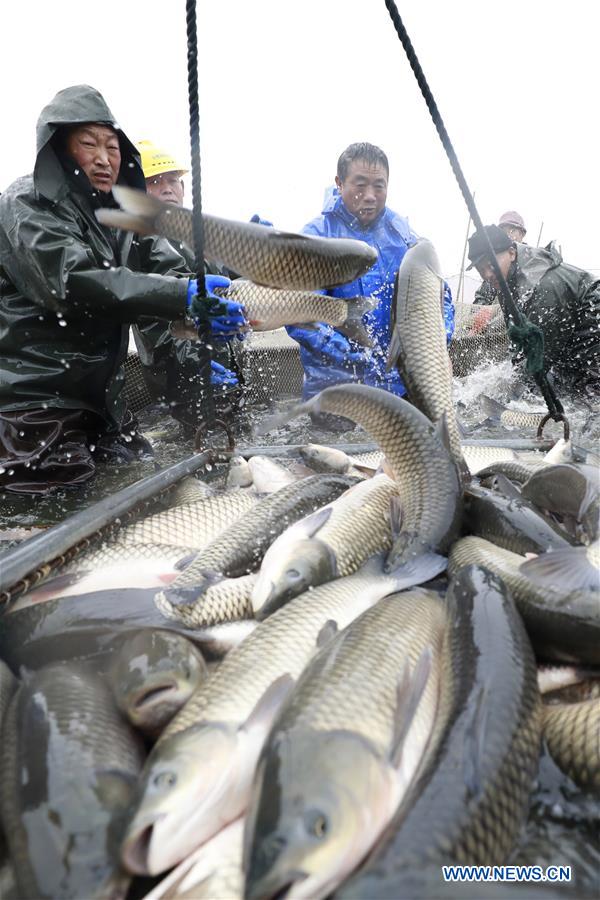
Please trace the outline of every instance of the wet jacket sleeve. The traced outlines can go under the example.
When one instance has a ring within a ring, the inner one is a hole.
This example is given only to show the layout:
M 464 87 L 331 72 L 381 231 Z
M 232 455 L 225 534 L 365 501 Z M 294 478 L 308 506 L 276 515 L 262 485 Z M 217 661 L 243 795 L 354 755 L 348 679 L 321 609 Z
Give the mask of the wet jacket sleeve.
M 10 228 L 2 230 L 0 245 L 1 261 L 10 278 L 22 294 L 41 307 L 67 315 L 80 311 L 88 311 L 119 322 L 134 322 L 142 315 L 170 319 L 183 315 L 186 308 L 187 279 L 164 274 L 136 272 L 124 266 L 112 266 L 113 254 L 111 243 L 100 228 L 85 240 L 75 216 L 65 212 L 61 218 L 49 207 L 21 196 L 14 201 Z M 89 240 L 94 240 L 99 250 L 106 249 L 106 266 L 99 266 Z
M 447 341 L 449 342 L 454 332 L 455 322 L 455 311 L 450 288 L 448 284 L 444 281 L 443 309 L 445 329 L 446 331 Z

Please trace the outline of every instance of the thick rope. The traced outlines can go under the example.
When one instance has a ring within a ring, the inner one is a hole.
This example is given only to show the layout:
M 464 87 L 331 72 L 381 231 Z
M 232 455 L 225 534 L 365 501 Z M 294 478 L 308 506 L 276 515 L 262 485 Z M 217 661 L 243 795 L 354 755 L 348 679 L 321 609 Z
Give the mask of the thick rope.
M 197 33 L 196 16 L 196 0 L 186 0 L 187 57 L 188 67 L 188 86 L 192 183 L 192 202 L 193 216 L 192 220 L 195 255 L 195 270 L 198 288 L 198 310 L 193 310 L 203 313 L 198 328 L 198 338 L 206 350 L 198 374 L 200 385 L 199 418 L 211 427 L 215 419 L 215 410 L 211 379 L 210 328 L 208 317 L 204 268 L 204 241 L 202 216 L 199 117 Z
M 508 327 L 509 335 L 523 352 L 526 358 L 526 368 L 533 376 L 542 394 L 552 418 L 557 419 L 564 411 L 561 403 L 549 382 L 543 368 L 543 344 L 544 338 L 542 330 L 530 322 L 517 306 L 499 266 L 492 246 L 479 214 L 439 111 L 407 32 L 399 14 L 394 0 L 384 0 L 398 36 L 401 42 L 449 161 L 476 229 L 483 234 L 487 246 L 489 258 L 500 288 L 500 304 Z

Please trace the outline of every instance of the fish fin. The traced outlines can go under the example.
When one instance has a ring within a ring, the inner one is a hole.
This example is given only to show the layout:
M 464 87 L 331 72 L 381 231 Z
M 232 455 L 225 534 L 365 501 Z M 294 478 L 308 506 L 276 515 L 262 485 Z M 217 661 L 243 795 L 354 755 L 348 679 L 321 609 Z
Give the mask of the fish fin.
M 174 563 L 174 568 L 181 572 L 192 563 L 197 556 L 199 551 L 195 551 L 182 557 Z
M 373 347 L 373 341 L 367 327 L 363 321 L 363 316 L 374 309 L 377 305 L 377 299 L 360 296 L 346 299 L 347 309 L 347 315 L 346 320 L 341 326 L 336 326 L 338 331 L 350 339 L 355 341 L 365 347 L 369 348 Z
M 301 532 L 302 536 L 309 539 L 315 536 L 320 529 L 327 523 L 333 512 L 332 506 L 325 506 L 306 516 L 293 525 L 295 531 Z
M 600 590 L 600 572 L 589 560 L 586 547 L 571 547 L 562 549 L 549 551 L 533 559 L 528 560 L 519 566 L 519 572 L 538 585 L 561 592 L 570 592 L 578 590 Z
M 329 619 L 322 627 L 317 637 L 316 644 L 318 648 L 322 648 L 330 643 L 336 636 L 338 632 L 338 626 L 334 619 Z
M 457 427 L 460 438 L 463 439 L 473 434 L 473 429 L 468 427 L 457 414 L 456 419 Z
M 133 232 L 144 235 L 149 235 L 157 233 L 152 220 L 148 220 L 141 216 L 137 216 L 123 210 L 118 210 L 106 208 L 95 210 L 96 219 L 103 225 Z
M 283 413 L 269 417 L 262 423 L 255 427 L 254 434 L 261 435 L 279 428 L 300 415 L 314 411 L 319 412 L 319 393 L 309 400 L 296 405 L 289 410 Z
M 397 591 L 425 583 L 446 570 L 448 561 L 446 557 L 432 552 L 427 552 L 397 566 L 385 574 L 394 580 L 395 584 L 393 590 Z
M 490 423 L 495 422 L 497 423 L 500 419 L 501 414 L 506 411 L 507 408 L 497 401 L 486 395 L 482 394 L 479 398 L 480 405 L 487 419 Z
M 259 699 L 243 725 L 241 726 L 243 730 L 248 731 L 257 726 L 268 731 L 276 715 L 295 683 L 295 679 L 289 673 L 285 673 L 272 682 Z
M 515 484 L 502 473 L 497 473 L 493 479 L 493 489 L 500 493 L 509 499 L 517 499 L 523 501 L 523 498 L 521 492 Z
M 164 599 L 174 607 L 185 607 L 194 605 L 206 592 L 208 588 L 224 580 L 224 576 L 220 573 L 208 570 L 199 570 L 194 575 L 195 579 L 193 584 L 189 584 L 178 586 L 175 581 L 171 583 L 170 588 L 162 592 L 162 598 Z
M 573 455 L 571 441 L 560 437 L 554 444 L 548 452 L 544 456 L 544 463 L 553 464 L 568 462 L 572 461 Z
M 452 456 L 451 444 L 446 411 L 445 410 L 435 424 L 434 429 L 437 436 L 450 455 Z
M 388 355 L 386 363 L 386 373 L 389 373 L 397 364 L 401 354 L 401 340 L 396 328 L 394 328 L 392 332 L 391 338 L 388 351 Z
M 398 680 L 396 695 L 396 705 L 393 736 L 390 756 L 393 766 L 398 769 L 401 764 L 405 740 L 412 724 L 430 674 L 432 662 L 432 654 L 431 647 L 427 646 L 422 652 L 416 664 L 411 677 L 408 662 L 405 662 L 402 672 Z
M 482 787 L 481 767 L 484 749 L 487 717 L 485 700 L 486 694 L 486 688 L 482 685 L 472 703 L 469 720 L 465 730 L 463 758 L 463 773 L 464 783 L 470 796 L 473 797 L 478 795 Z
M 393 542 L 397 539 L 401 532 L 401 528 L 403 516 L 403 511 L 400 498 L 396 496 L 392 496 L 390 500 L 389 513 L 389 519 Z

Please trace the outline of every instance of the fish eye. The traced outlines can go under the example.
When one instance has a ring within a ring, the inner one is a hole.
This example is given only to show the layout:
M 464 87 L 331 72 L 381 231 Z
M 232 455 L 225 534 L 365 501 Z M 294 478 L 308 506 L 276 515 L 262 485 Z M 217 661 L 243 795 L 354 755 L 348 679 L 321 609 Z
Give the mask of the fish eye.
M 153 786 L 157 788 L 173 787 L 177 781 L 177 777 L 175 773 L 168 771 L 164 772 L 161 772 L 156 775 L 153 780 Z
M 288 578 L 292 580 L 297 580 L 301 577 L 301 573 L 296 569 L 290 568 L 292 569 L 288 569 L 286 573 Z
M 308 815 L 306 824 L 307 826 L 307 830 L 318 839 L 321 839 L 327 835 L 329 825 L 327 817 L 322 813 L 318 812 L 314 812 Z

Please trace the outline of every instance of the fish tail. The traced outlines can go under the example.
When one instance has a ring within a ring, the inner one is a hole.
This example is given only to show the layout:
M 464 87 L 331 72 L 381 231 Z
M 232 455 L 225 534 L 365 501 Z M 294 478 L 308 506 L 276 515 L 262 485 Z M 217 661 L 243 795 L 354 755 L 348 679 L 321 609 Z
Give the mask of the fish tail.
M 565 592 L 570 592 L 578 590 L 598 590 L 600 586 L 600 573 L 597 567 L 593 565 L 588 555 L 588 547 L 569 547 L 548 551 L 519 565 L 519 571 L 536 584 L 542 587 Z
M 157 234 L 157 218 L 163 211 L 163 204 L 155 198 L 142 191 L 116 184 L 113 188 L 113 194 L 115 198 L 121 205 L 121 210 L 103 209 L 96 211 L 97 220 L 102 224 L 133 231 L 142 234 Z
M 491 422 L 498 422 L 503 412 L 506 412 L 506 407 L 492 398 L 482 394 L 479 398 L 482 410 L 486 416 Z
M 156 232 L 153 226 L 153 220 L 148 220 L 142 216 L 137 216 L 122 210 L 118 210 L 103 208 L 96 211 L 96 217 L 100 224 L 110 227 L 135 232 L 142 235 L 149 235 Z

